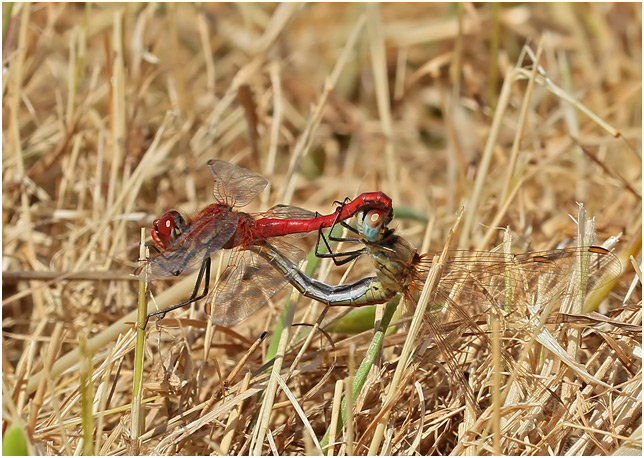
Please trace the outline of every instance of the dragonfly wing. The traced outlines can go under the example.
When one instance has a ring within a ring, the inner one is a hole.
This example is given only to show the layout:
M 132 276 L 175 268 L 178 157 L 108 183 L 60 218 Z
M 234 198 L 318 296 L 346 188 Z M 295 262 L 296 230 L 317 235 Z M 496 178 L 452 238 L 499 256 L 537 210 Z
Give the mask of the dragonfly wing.
M 452 251 L 439 285 L 439 290 L 460 302 L 469 302 L 485 296 L 499 306 L 525 305 L 529 304 L 544 305 L 555 298 L 563 295 L 568 296 L 584 293 L 600 287 L 617 277 L 621 271 L 621 265 L 619 259 L 609 251 L 599 247 L 572 247 L 567 249 L 531 252 L 522 254 L 507 254 L 496 252 Z M 579 261 L 583 261 L 583 272 L 578 271 Z
M 460 387 L 468 403 L 475 411 L 480 412 L 475 394 L 470 386 L 458 360 L 454 346 L 456 342 L 462 335 L 466 327 L 477 327 L 470 315 L 466 314 L 467 319 L 453 320 L 449 319 L 446 315 L 454 313 L 453 306 L 460 308 L 462 307 L 448 300 L 451 304 L 450 307 L 444 307 L 439 310 L 434 310 L 425 314 L 423 322 L 428 331 L 425 335 L 434 342 L 442 355 L 453 381 Z M 439 323 L 449 323 L 453 324 L 451 328 L 447 333 L 442 329 Z
M 278 291 L 286 284 L 286 279 L 280 275 L 276 273 L 275 269 L 262 259 L 252 252 L 244 251 L 235 264 L 229 264 L 221 276 L 214 293 L 214 303 L 211 309 L 211 319 L 215 324 L 228 327 L 240 322 L 258 310 Z
M 148 281 L 171 276 L 177 276 L 184 272 L 189 271 L 200 265 L 203 260 L 222 248 L 230 239 L 237 229 L 239 218 L 238 213 L 229 213 L 224 217 L 202 221 L 195 221 L 177 241 L 175 245 L 163 251 L 138 268 L 134 272 L 141 280 Z
M 316 213 L 310 211 L 299 207 L 278 204 L 274 206 L 267 211 L 254 215 L 256 223 L 259 226 L 266 224 L 265 220 L 291 220 L 285 223 L 293 223 L 293 220 L 312 220 L 316 218 Z M 295 230 L 296 231 L 289 234 L 292 237 L 302 237 L 308 234 L 309 232 L 302 230 L 300 226 L 294 227 L 291 225 L 284 229 L 285 233 L 288 233 Z M 275 223 L 274 221 L 270 224 L 275 228 Z
M 249 170 L 228 162 L 219 160 L 212 160 L 207 163 L 214 180 L 214 188 L 213 193 L 216 200 L 220 203 L 228 204 L 229 206 L 242 207 L 246 205 L 262 191 L 267 185 L 269 181 Z
M 231 259 L 231 261 L 221 277 L 214 292 L 214 297 L 208 299 L 214 303 L 211 309 L 211 319 L 215 324 L 228 327 L 240 322 L 258 310 L 281 289 L 286 285 L 287 279 L 266 260 L 250 250 L 238 250 Z M 304 252 L 291 245 L 280 241 L 276 244 L 283 253 L 297 264 L 304 258 Z
M 316 218 L 316 213 L 296 206 L 278 204 L 274 206 L 267 211 L 260 214 L 259 217 L 263 218 L 286 219 L 291 219 L 306 220 Z
M 435 322 L 457 324 L 461 329 L 465 325 L 486 347 L 490 345 L 488 337 L 479 324 L 486 326 L 489 318 L 489 308 L 493 308 L 521 313 L 519 307 L 533 304 L 542 306 L 559 297 L 571 297 L 597 288 L 615 279 L 621 273 L 621 263 L 616 256 L 602 247 L 571 247 L 566 249 L 524 253 L 515 255 L 491 252 L 451 251 L 437 290 L 436 303 L 447 305 L 434 310 L 426 316 L 436 332 Z M 525 393 L 547 393 L 549 388 L 530 375 L 523 366 L 517 365 L 511 350 L 501 346 L 500 351 L 505 366 L 514 368 L 520 376 L 518 382 Z M 456 371 L 452 361 L 447 362 L 460 385 L 464 375 Z M 435 332 L 438 343 L 441 348 L 441 333 Z M 497 317 L 508 317 L 507 313 L 497 313 Z M 515 326 L 513 332 L 519 332 L 520 326 Z M 470 393 L 466 391 L 468 399 L 472 400 Z
M 471 330 L 470 338 L 463 341 L 463 354 L 467 354 L 478 345 L 490 346 L 490 341 L 481 326 L 487 326 L 491 308 L 500 309 L 530 304 L 544 304 L 558 296 L 579 294 L 607 283 L 619 275 L 621 268 L 618 258 L 603 248 L 595 247 L 573 247 L 569 249 L 534 252 L 516 255 L 491 252 L 451 251 L 425 319 L 431 337 L 442 354 L 454 380 L 464 391 L 469 403 L 478 411 L 477 402 L 458 361 L 453 344 L 466 327 Z M 517 365 L 510 350 L 502 346 L 500 350 L 505 366 L 517 370 L 520 385 L 526 393 L 546 392 L 549 388 L 530 377 L 522 366 Z M 408 298 L 417 299 L 419 288 L 426 279 L 429 256 L 424 256 L 419 265 L 414 266 L 412 286 L 408 291 Z M 579 273 L 580 260 L 583 261 L 583 273 Z M 506 313 L 499 313 L 497 317 L 506 317 Z M 443 332 L 449 326 L 451 331 Z

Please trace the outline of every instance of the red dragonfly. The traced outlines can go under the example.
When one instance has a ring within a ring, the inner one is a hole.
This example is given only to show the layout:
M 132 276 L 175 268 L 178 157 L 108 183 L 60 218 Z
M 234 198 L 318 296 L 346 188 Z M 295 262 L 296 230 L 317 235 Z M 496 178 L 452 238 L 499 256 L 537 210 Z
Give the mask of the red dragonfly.
M 244 319 L 257 310 L 287 283 L 287 279 L 267 261 L 248 249 L 270 240 L 271 245 L 296 264 L 303 259 L 305 253 L 289 244 L 278 241 L 275 237 L 315 231 L 332 226 L 362 212 L 377 210 L 392 215 L 392 203 L 390 198 L 381 192 L 364 193 L 354 200 L 341 203 L 334 213 L 322 216 L 297 207 L 277 205 L 256 219 L 251 215 L 234 209 L 246 205 L 264 189 L 268 182 L 260 176 L 248 170 L 224 161 L 212 160 L 207 163 L 214 180 L 214 195 L 216 202 L 203 209 L 191 222 L 187 222 L 178 211 L 169 211 L 153 223 L 152 237 L 162 251 L 134 271 L 141 280 L 149 281 L 170 276 L 176 276 L 201 264 L 195 288 L 189 299 L 181 303 L 147 315 L 143 329 L 151 317 L 157 315 L 164 316 L 168 312 L 199 300 L 208 294 L 211 262 L 211 256 L 221 249 L 235 249 L 230 262 L 220 279 L 216 288 L 207 300 L 207 306 L 213 305 L 211 316 L 213 323 L 224 326 L 230 326 Z M 202 294 L 198 293 L 202 279 L 206 282 Z

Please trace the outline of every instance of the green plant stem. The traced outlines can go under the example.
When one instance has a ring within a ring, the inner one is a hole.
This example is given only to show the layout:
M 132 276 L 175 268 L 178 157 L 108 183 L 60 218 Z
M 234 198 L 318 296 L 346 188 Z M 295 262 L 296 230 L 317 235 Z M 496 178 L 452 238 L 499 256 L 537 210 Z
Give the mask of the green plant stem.
M 383 342 L 386 335 L 386 331 L 397 308 L 400 298 L 398 296 L 387 303 L 382 319 L 371 341 L 364 358 L 361 363 L 354 377 L 352 395 L 353 399 L 357 399 L 366 381 L 368 374 L 382 347 Z M 344 425 L 347 417 L 346 404 L 346 398 L 343 398 L 341 405 L 340 416 L 337 427 L 338 433 Z M 321 442 L 321 446 L 324 450 L 328 445 L 330 430 L 327 430 Z
M 146 322 L 147 315 L 146 284 L 144 281 L 139 281 L 137 327 L 137 334 L 134 359 L 134 367 L 132 395 L 132 411 L 131 432 L 133 441 L 136 442 L 139 436 L 144 429 L 142 410 L 142 388 L 144 357 L 145 331 L 140 325 Z M 141 246 L 140 259 L 146 259 L 145 245 L 142 242 Z M 143 242 L 144 238 L 143 229 L 141 235 Z M 137 448 L 137 443 L 133 445 Z
M 2 40 L 3 46 L 6 42 L 7 33 L 12 16 L 12 12 L 14 4 L 14 2 L 8 2 L 4 5 L 6 5 L 5 11 L 3 11 L 3 19 Z

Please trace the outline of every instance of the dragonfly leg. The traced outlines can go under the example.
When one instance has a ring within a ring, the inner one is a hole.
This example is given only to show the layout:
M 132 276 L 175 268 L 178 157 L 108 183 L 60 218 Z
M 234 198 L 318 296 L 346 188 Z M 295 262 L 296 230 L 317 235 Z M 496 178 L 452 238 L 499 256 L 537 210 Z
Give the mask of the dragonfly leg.
M 327 239 L 320 228 L 318 232 L 318 240 L 316 244 L 316 249 L 315 253 L 317 257 L 324 258 L 331 258 L 336 266 L 340 266 L 352 261 L 358 257 L 366 251 L 366 248 L 362 248 L 357 250 L 342 252 L 336 252 L 334 253 Z M 320 240 L 322 240 L 328 252 L 329 253 L 323 253 L 319 251 L 320 244 Z M 332 240 L 334 240 L 359 242 L 361 240 L 342 238 L 337 238 Z
M 339 214 L 341 210 L 346 204 L 347 204 L 351 202 L 351 199 L 348 197 L 344 197 L 346 198 L 342 201 L 337 201 L 337 200 L 333 202 L 333 205 L 338 205 L 338 207 L 336 210 Z
M 360 231 L 342 219 L 340 222 L 337 216 L 329 232 L 329 239 L 333 241 L 340 242 L 345 242 L 360 243 L 362 240 L 356 237 L 342 237 L 333 235 L 334 230 L 338 223 L 353 234 L 360 235 Z M 343 203 L 338 209 L 338 217 L 343 209 Z M 348 202 L 348 197 L 345 201 L 345 203 Z
M 151 317 L 160 315 L 160 319 L 163 319 L 168 312 L 181 308 L 199 300 L 208 295 L 210 276 L 211 258 L 206 258 L 203 262 L 200 268 L 193 292 L 188 300 L 164 309 L 148 314 L 142 327 L 144 331 Z M 204 289 L 201 295 L 198 295 L 198 291 L 204 276 L 205 273 L 205 280 Z
M 329 239 L 333 241 L 337 241 L 339 242 L 343 241 L 352 242 L 360 242 L 360 240 L 355 238 L 349 238 L 334 236 L 333 232 L 338 223 L 345 228 L 354 233 L 359 235 L 359 231 L 345 221 L 340 221 L 339 218 L 345 205 L 351 201 L 348 197 L 342 202 L 337 201 L 333 202 L 339 206 L 336 210 L 336 217 L 330 229 L 329 234 Z
M 333 241 L 342 242 L 353 242 L 357 243 L 361 241 L 359 238 L 333 236 L 333 230 L 336 224 L 333 225 L 329 234 L 329 239 Z M 359 234 L 359 231 L 349 224 L 344 221 L 340 221 L 339 224 L 350 231 L 356 234 Z
M 322 230 L 322 226 L 318 230 L 318 238 L 316 244 L 316 249 L 315 253 L 317 257 L 324 258 L 331 258 L 336 266 L 340 266 L 352 261 L 367 250 L 364 248 L 350 251 L 334 253 L 327 239 Z M 336 218 L 331 227 L 328 238 L 332 241 L 343 242 L 341 241 L 358 243 L 362 241 L 360 239 L 348 237 L 339 237 L 331 235 L 338 223 L 349 230 L 355 233 L 360 233 L 354 227 L 343 221 L 339 221 L 339 217 L 342 211 L 342 206 L 346 204 L 347 200 L 344 203 L 336 202 L 340 206 L 336 211 Z M 328 252 L 324 253 L 320 252 L 320 240 L 322 240 Z
M 342 207 L 339 207 L 337 214 L 330 228 L 328 239 L 332 241 L 343 242 L 351 242 L 358 243 L 362 241 L 361 239 L 348 237 L 340 237 L 332 235 L 334 228 L 339 224 L 351 231 L 359 235 L 359 231 L 349 224 L 344 221 L 338 221 L 339 216 L 341 212 L 340 211 Z M 318 229 L 318 238 L 316 244 L 316 254 L 317 252 L 317 247 L 319 247 L 321 238 L 323 239 L 327 249 L 332 253 L 331 249 L 327 242 L 326 238 L 322 231 L 323 227 L 321 225 Z M 315 218 L 322 216 L 319 212 L 315 212 Z
M 331 253 L 317 253 L 316 251 L 316 256 L 323 258 L 331 258 L 336 266 L 340 266 L 352 261 L 357 258 L 367 250 L 361 249 L 359 250 L 351 251 L 347 252 Z M 346 257 L 343 259 L 337 259 L 344 256 Z

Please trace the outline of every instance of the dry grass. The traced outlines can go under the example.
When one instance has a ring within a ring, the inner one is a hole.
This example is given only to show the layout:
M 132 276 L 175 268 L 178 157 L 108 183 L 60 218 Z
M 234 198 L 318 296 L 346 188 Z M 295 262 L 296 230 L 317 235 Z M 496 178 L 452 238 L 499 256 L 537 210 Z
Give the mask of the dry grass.
M 278 357 L 268 371 L 264 365 L 270 338 L 252 347 L 264 329 L 273 335 L 280 310 L 268 307 L 230 330 L 208 328 L 201 309 L 173 313 L 162 327 L 148 327 L 143 375 L 142 417 L 132 418 L 137 283 L 130 276 L 138 255 L 139 229 L 170 208 L 193 213 L 213 200 L 206 160 L 224 158 L 261 173 L 272 183 L 250 211 L 286 202 L 328 214 L 334 201 L 379 189 L 394 198 L 397 229 L 419 247 L 427 220 L 432 220 L 431 247 L 440 251 L 462 203 L 466 209 L 453 246 L 488 250 L 500 244 L 509 225 L 513 252 L 548 248 L 577 234 L 571 218 L 581 201 L 596 220 L 597 242 L 622 234 L 616 248 L 625 270 L 616 282 L 592 297 L 602 314 L 543 324 L 567 356 L 546 350 L 534 327 L 517 330 L 511 320 L 490 322 L 488 345 L 467 331 L 449 339 L 455 360 L 476 397 L 478 412 L 469 405 L 431 342 L 422 355 L 412 341 L 412 365 L 400 367 L 401 347 L 415 326 L 394 326 L 349 415 L 349 425 L 336 434 L 334 453 L 425 454 L 614 454 L 619 448 L 641 450 L 641 273 L 634 274 L 629 256 L 641 257 L 641 4 L 451 5 L 138 4 L 34 4 L 15 5 L 3 31 L 3 434 L 12 423 L 25 427 L 34 454 L 313 454 L 340 412 L 340 396 L 374 336 L 373 328 L 354 335 L 317 332 L 305 348 L 306 326 L 287 327 L 274 341 Z M 157 306 L 168 306 L 188 297 L 193 279 L 153 283 Z M 291 323 L 314 323 L 323 307 L 294 296 L 297 305 Z M 346 270 L 323 264 L 315 276 L 339 284 Z M 504 348 L 514 356 L 522 370 L 510 370 L 499 356 Z M 363 259 L 349 275 L 349 280 L 373 272 Z M 522 393 L 524 386 L 548 388 Z

